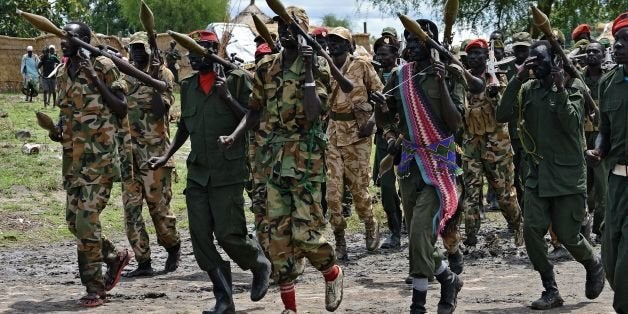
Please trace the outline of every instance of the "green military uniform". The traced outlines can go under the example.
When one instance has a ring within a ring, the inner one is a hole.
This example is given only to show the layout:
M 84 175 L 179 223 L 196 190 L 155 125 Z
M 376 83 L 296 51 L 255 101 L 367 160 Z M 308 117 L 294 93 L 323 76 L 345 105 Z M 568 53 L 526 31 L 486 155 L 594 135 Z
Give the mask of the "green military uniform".
M 180 242 L 179 235 L 176 229 L 176 218 L 170 207 L 170 202 L 172 197 L 171 182 L 172 171 L 175 162 L 171 159 L 167 162 L 165 166 L 157 169 L 151 169 L 148 164 L 149 157 L 164 155 L 170 145 L 168 109 L 161 118 L 153 113 L 153 97 L 155 89 L 130 76 L 124 76 L 129 92 L 127 96 L 128 111 L 127 116 L 128 122 L 123 126 L 130 135 L 125 141 L 122 153 L 122 171 L 123 201 L 125 213 L 126 231 L 127 237 L 134 251 L 136 261 L 140 264 L 150 261 L 151 254 L 148 235 L 142 214 L 143 203 L 145 199 L 156 231 L 158 243 L 167 249 L 177 246 Z M 172 92 L 174 82 L 172 73 L 163 64 L 159 69 L 158 79 L 167 83 L 167 90 L 160 96 L 167 109 L 171 106 L 174 100 Z M 137 41 L 131 42 L 144 44 L 148 49 L 148 40 L 144 32 L 144 39 L 134 35 Z
M 408 232 L 409 242 L 410 276 L 421 278 L 430 278 L 442 263 L 443 255 L 435 245 L 437 238 L 433 225 L 433 218 L 439 209 L 440 203 L 436 188 L 425 183 L 417 163 L 411 162 L 407 173 L 400 178 L 401 199 Z M 406 123 L 401 92 L 396 88 L 387 102 L 389 109 L 389 113 L 385 114 L 376 109 L 376 119 L 382 127 L 386 136 L 393 134 L 402 134 L 405 139 L 410 139 L 410 127 Z M 423 75 L 419 75 L 414 78 L 416 84 L 420 86 L 425 99 L 435 114 L 432 118 L 437 125 L 445 126 L 441 116 L 441 100 L 439 83 L 433 68 L 431 66 L 421 71 Z M 462 108 L 465 100 L 465 84 L 461 69 L 455 66 L 448 66 L 448 74 L 447 78 L 450 95 L 455 107 Z M 399 74 L 401 66 L 394 70 L 383 91 L 389 91 L 400 83 Z M 396 122 L 395 115 L 400 114 L 400 119 Z M 405 66 L 413 66 L 412 63 Z
M 559 240 L 577 261 L 584 263 L 594 260 L 591 244 L 579 233 L 581 224 L 585 217 L 586 169 L 584 161 L 584 132 L 583 128 L 584 100 L 581 91 L 586 89 L 583 82 L 577 79 L 568 84 L 562 93 L 541 86 L 540 80 L 533 79 L 523 83 L 515 76 L 509 83 L 496 111 L 496 119 L 501 122 L 510 122 L 516 117 L 520 127 L 520 138 L 526 150 L 529 172 L 525 182 L 524 238 L 527 251 L 534 268 L 542 274 L 552 273 L 553 266 L 547 258 L 547 245 L 544 237 L 551 225 Z
M 587 167 L 587 200 L 589 211 L 594 215 L 593 222 L 592 231 L 600 237 L 602 233 L 600 229 L 600 225 L 604 219 L 604 213 L 606 209 L 608 188 L 608 166 L 605 160 L 595 167 Z M 585 118 L 585 137 L 587 144 L 587 148 L 592 149 L 595 147 L 595 142 L 599 132 L 598 126 L 594 122 L 588 114 Z M 587 73 L 586 67 L 583 71 L 584 82 L 591 91 L 591 95 L 599 107 L 598 92 L 599 80 L 592 79 Z
M 195 257 L 200 268 L 206 271 L 225 265 L 214 244 L 214 236 L 220 245 L 234 262 L 244 270 L 257 267 L 258 263 L 254 257 L 258 255 L 257 243 L 247 236 L 246 222 L 243 209 L 244 203 L 243 192 L 245 183 L 248 178 L 248 171 L 246 161 L 246 144 L 244 140 L 237 140 L 229 150 L 220 150 L 217 141 L 219 136 L 231 133 L 239 123 L 229 107 L 220 97 L 214 86 L 206 96 L 199 83 L 200 75 L 197 73 L 181 81 L 181 118 L 178 127 L 186 129 L 190 136 L 191 150 L 187 160 L 188 173 L 187 184 L 185 191 L 190 233 Z M 231 94 L 242 104 L 248 103 L 251 87 L 245 73 L 239 69 L 229 73 L 226 84 Z
M 269 246 L 268 251 L 273 267 L 273 276 L 280 284 L 293 281 L 300 274 L 296 262 L 305 256 L 317 270 L 325 270 L 333 266 L 336 262 L 334 250 L 322 234 L 325 224 L 321 206 L 321 183 L 325 181 L 325 137 L 319 122 L 308 122 L 305 117 L 303 104 L 305 72 L 304 63 L 300 57 L 296 58 L 293 64 L 284 68 L 282 53 L 265 56 L 258 64 L 254 80 L 253 90 L 249 104 L 252 109 L 262 111 L 261 126 L 268 131 L 258 156 L 257 163 L 264 167 L 264 172 L 269 175 L 267 181 L 266 217 L 268 221 Z M 325 112 L 327 98 L 330 88 L 329 67 L 324 58 L 318 57 L 318 67 L 314 71 L 316 90 Z
M 99 216 L 104 209 L 109 199 L 113 182 L 119 175 L 119 169 L 114 162 L 116 151 L 115 137 L 120 127 L 120 122 L 105 103 L 98 89 L 83 71 L 79 71 L 75 78 L 70 78 L 68 66 L 64 65 L 58 70 L 57 77 L 59 92 L 60 120 L 63 150 L 62 159 L 63 184 L 67 192 L 66 219 L 70 231 L 77 239 L 78 262 L 80 278 L 88 293 L 97 293 L 104 294 L 105 288 L 102 272 L 102 262 L 111 263 L 117 260 L 115 246 L 103 236 Z M 125 87 L 119 71 L 110 59 L 103 57 L 98 57 L 92 60 L 94 67 L 109 89 L 119 89 L 124 91 Z
M 602 257 L 607 278 L 615 293 L 613 304 L 615 310 L 619 313 L 628 313 L 628 254 L 628 172 L 625 167 L 628 163 L 628 90 L 628 70 L 625 65 L 615 67 L 600 80 L 599 89 L 599 96 L 601 116 L 600 131 L 610 137 L 610 150 L 605 159 L 611 171 L 608 183 L 608 201 L 603 228 Z

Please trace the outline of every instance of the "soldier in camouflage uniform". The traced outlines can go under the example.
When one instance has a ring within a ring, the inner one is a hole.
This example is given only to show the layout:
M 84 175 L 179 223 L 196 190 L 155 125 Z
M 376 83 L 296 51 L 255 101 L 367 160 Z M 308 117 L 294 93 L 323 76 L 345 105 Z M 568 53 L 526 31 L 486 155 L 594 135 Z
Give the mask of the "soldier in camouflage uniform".
M 125 213 L 126 233 L 138 264 L 137 269 L 124 275 L 128 277 L 152 275 L 151 254 L 148 235 L 142 214 L 143 203 L 145 199 L 156 231 L 158 243 L 169 252 L 165 267 L 166 272 L 177 270 L 180 256 L 180 239 L 176 227 L 176 218 L 169 205 L 172 197 L 171 180 L 174 163 L 172 159 L 163 167 L 156 169 L 150 169 L 148 161 L 151 156 L 163 155 L 170 144 L 168 111 L 174 99 L 172 93 L 174 82 L 173 74 L 162 64 L 149 65 L 152 53 L 148 41 L 147 32 L 139 32 L 131 35 L 130 50 L 134 67 L 154 74 L 154 79 L 164 83 L 165 90 L 160 92 L 130 76 L 124 76 L 129 92 L 127 96 L 128 110 L 127 117 L 128 121 L 124 128 L 129 128 L 130 136 L 130 143 L 125 143 L 124 148 L 132 153 L 129 161 L 125 159 L 121 166 L 122 172 L 123 201 Z M 121 154 L 125 156 L 129 153 L 125 151 Z
M 488 54 L 488 43 L 482 39 L 474 39 L 465 48 L 471 73 L 484 79 L 489 83 L 485 92 L 477 95 L 470 94 L 468 100 L 468 106 L 465 110 L 465 127 L 462 156 L 466 193 L 463 203 L 465 211 L 465 226 L 466 236 L 465 245 L 474 247 L 477 243 L 477 234 L 480 228 L 480 220 L 482 179 L 485 173 L 495 191 L 499 207 L 508 223 L 509 228 L 514 234 L 515 242 L 518 246 L 523 245 L 521 226 L 521 211 L 517 200 L 516 191 L 513 185 L 514 175 L 514 166 L 512 160 L 512 149 L 508 132 L 507 125 L 495 121 L 495 107 L 506 84 L 506 80 L 503 76 L 491 78 L 490 73 L 485 73 Z
M 379 247 L 379 224 L 373 216 L 372 205 L 372 200 L 368 190 L 370 179 L 370 159 L 372 144 L 372 135 L 374 123 L 368 121 L 374 108 L 369 101 L 369 93 L 382 91 L 383 86 L 375 70 L 368 60 L 358 57 L 350 56 L 353 49 L 351 32 L 347 29 L 342 27 L 335 27 L 328 35 L 329 51 L 335 63 L 341 70 L 354 84 L 353 90 L 349 94 L 341 91 L 338 82 L 332 80 L 332 92 L 329 100 L 330 118 L 327 133 L 330 142 L 327 148 L 326 163 L 328 168 L 327 175 L 327 201 L 330 211 L 330 222 L 333 228 L 336 241 L 336 255 L 338 259 L 347 259 L 345 236 L 346 222 L 342 214 L 341 201 L 345 179 L 350 189 L 358 216 L 365 226 L 366 249 L 371 252 Z
M 273 274 L 280 286 L 281 296 L 285 309 L 283 313 L 293 313 L 297 312 L 294 280 L 300 275 L 296 261 L 305 256 L 317 270 L 322 272 L 326 282 L 325 296 L 326 310 L 335 311 L 342 300 L 343 272 L 337 264 L 333 248 L 322 234 L 326 223 L 321 208 L 321 183 L 325 181 L 325 136 L 320 126 L 320 117 L 326 110 L 326 102 L 329 92 L 330 72 L 328 63 L 320 56 L 314 63 L 312 47 L 300 46 L 289 25 L 276 16 L 281 44 L 284 48 L 280 53 L 267 56 L 258 63 L 248 113 L 235 131 L 230 135 L 221 137 L 222 144 L 229 147 L 261 118 L 260 127 L 269 131 L 259 152 L 257 162 L 262 165 L 267 176 L 267 191 L 266 214 L 269 225 L 269 253 L 273 266 Z M 308 29 L 309 18 L 303 9 L 291 6 L 286 8 L 289 15 L 294 17 L 301 28 Z
M 119 174 L 119 170 L 114 163 L 116 144 L 114 139 L 120 126 L 120 121 L 127 112 L 124 97 L 125 85 L 121 79 L 120 72 L 110 59 L 101 56 L 91 59 L 78 51 L 80 47 L 65 39 L 61 39 L 61 45 L 64 56 L 68 57 L 68 62 L 58 70 L 57 77 L 59 89 L 59 132 L 50 134 L 51 139 L 61 142 L 63 147 L 62 162 L 63 185 L 67 192 L 66 215 L 69 230 L 77 239 L 79 272 L 82 284 L 86 287 L 87 293 L 80 301 L 81 306 L 92 307 L 104 304 L 107 291 L 111 290 L 119 280 L 122 270 L 130 258 L 126 250 L 116 252 L 115 246 L 103 236 L 99 216 L 104 209 L 109 199 L 113 182 Z M 73 33 L 82 40 L 89 43 L 91 39 L 91 30 L 85 23 L 73 22 L 65 25 L 64 30 Z M 103 261 L 107 266 L 107 271 L 103 279 L 102 270 Z

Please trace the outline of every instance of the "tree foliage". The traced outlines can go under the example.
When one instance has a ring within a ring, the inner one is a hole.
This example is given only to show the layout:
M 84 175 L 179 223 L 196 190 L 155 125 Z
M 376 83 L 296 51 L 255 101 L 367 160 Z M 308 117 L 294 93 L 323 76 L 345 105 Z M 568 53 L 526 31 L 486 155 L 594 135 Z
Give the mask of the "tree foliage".
M 156 31 L 161 32 L 168 30 L 172 30 L 182 32 L 189 32 L 198 29 L 204 29 L 210 22 L 219 22 L 228 20 L 228 12 L 229 0 L 189 0 L 183 1 L 161 0 L 146 0 L 147 5 L 151 8 L 155 16 L 155 23 Z M 135 30 L 142 30 L 142 26 L 139 18 L 140 0 L 119 0 L 123 16 Z
M 90 25 L 94 32 L 105 34 L 117 35 L 117 34 L 121 33 L 125 35 L 129 32 L 130 25 L 126 18 L 122 14 L 120 1 L 116 0 L 90 0 L 90 5 L 92 8 L 91 21 Z
M 345 17 L 346 18 L 340 18 L 333 14 L 327 14 L 322 17 L 322 24 L 327 27 L 331 28 L 332 27 L 343 27 L 349 29 L 351 28 L 351 23 L 349 19 Z
M 489 32 L 495 29 L 500 29 L 509 34 L 520 31 L 537 31 L 531 27 L 531 18 L 529 6 L 535 4 L 550 17 L 552 26 L 561 29 L 565 34 L 569 34 L 578 24 L 587 23 L 593 26 L 598 22 L 609 22 L 626 9 L 628 1 L 624 0 L 547 0 L 530 1 L 509 0 L 459 0 L 460 5 L 456 23 L 461 25 L 462 27 Z M 372 4 L 386 12 L 393 13 L 399 12 L 420 15 L 419 10 L 426 9 L 425 0 L 358 0 L 365 4 Z M 433 10 L 438 19 L 442 19 L 445 0 L 429 0 L 428 3 Z
M 32 26 L 25 20 L 16 13 L 16 9 L 44 16 L 57 24 L 61 23 L 62 19 L 53 6 L 48 0 L 12 0 L 8 1 L 0 1 L 0 18 L 3 20 L 0 23 L 0 35 L 3 35 L 17 37 L 34 37 L 39 35 L 42 33 Z

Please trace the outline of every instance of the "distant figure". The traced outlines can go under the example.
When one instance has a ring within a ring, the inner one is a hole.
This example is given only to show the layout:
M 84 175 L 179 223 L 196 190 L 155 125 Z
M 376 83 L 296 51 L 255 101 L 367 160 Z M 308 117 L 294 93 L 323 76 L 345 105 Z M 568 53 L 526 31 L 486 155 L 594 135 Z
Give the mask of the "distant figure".
M 26 101 L 32 102 L 32 98 L 37 96 L 38 92 L 39 84 L 39 74 L 38 69 L 39 59 L 37 55 L 33 54 L 33 46 L 26 46 L 27 53 L 22 56 L 21 63 L 20 67 L 23 78 L 24 85 L 22 91 L 26 96 Z
M 56 73 L 55 69 L 61 62 L 56 54 L 54 45 L 50 45 L 49 47 L 44 48 L 41 60 L 38 64 L 38 68 L 42 68 L 42 81 L 43 95 L 44 107 L 48 106 L 50 102 L 50 96 L 52 96 L 52 106 L 54 107 L 56 104 Z
M 171 71 L 174 76 L 175 83 L 179 84 L 179 80 L 178 71 L 180 68 L 179 63 L 178 65 L 177 61 L 182 59 L 181 58 L 179 51 L 174 47 L 176 47 L 176 43 L 174 40 L 170 42 L 170 47 L 165 53 L 166 61 L 168 69 Z

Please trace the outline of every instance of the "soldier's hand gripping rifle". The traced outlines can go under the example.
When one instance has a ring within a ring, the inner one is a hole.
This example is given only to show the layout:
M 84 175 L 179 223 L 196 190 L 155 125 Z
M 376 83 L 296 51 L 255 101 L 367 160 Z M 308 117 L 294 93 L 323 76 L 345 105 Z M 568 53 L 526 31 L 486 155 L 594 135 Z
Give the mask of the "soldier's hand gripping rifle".
M 226 72 L 230 72 L 237 69 L 241 69 L 239 66 L 220 57 L 216 53 L 210 49 L 205 48 L 198 44 L 195 40 L 184 34 L 168 30 L 167 33 L 180 45 L 188 50 L 196 53 L 210 60 L 215 63 L 219 64 L 223 67 Z M 248 71 L 244 70 L 243 71 L 251 80 L 253 77 Z
M 488 53 L 488 59 L 486 65 L 486 71 L 489 75 L 490 76 L 489 87 L 499 86 L 499 81 L 497 77 L 497 73 L 499 69 L 497 65 L 496 60 L 494 48 L 494 41 L 491 41 Z
M 452 28 L 458 13 L 459 5 L 459 0 L 447 0 L 444 7 L 444 21 L 445 25 L 443 35 L 443 45 L 445 49 L 450 49 L 453 42 Z
M 60 29 L 49 20 L 42 16 L 17 10 L 17 14 L 21 15 L 25 19 L 35 27 L 40 30 L 49 33 L 51 33 L 61 38 L 64 38 L 75 45 L 85 49 L 96 56 L 104 56 L 112 60 L 113 63 L 117 66 L 120 71 L 141 81 L 161 91 L 165 90 L 167 86 L 164 82 L 153 80 L 151 76 L 136 68 L 126 61 L 103 49 L 100 49 L 90 44 L 83 41 L 70 32 Z
M 549 19 L 546 15 L 535 6 L 531 5 L 531 9 L 535 26 L 546 36 L 556 54 L 561 58 L 563 67 L 566 73 L 572 78 L 577 78 L 584 82 L 584 80 L 580 73 L 576 69 L 563 50 L 552 31 Z M 600 114 L 599 109 L 588 90 L 582 90 L 585 102 L 585 106 L 589 116 L 591 117 L 595 125 L 598 125 Z
M 441 55 L 446 57 L 451 62 L 457 65 L 462 69 L 465 80 L 466 79 L 470 92 L 474 94 L 478 94 L 484 91 L 485 87 L 484 81 L 481 79 L 476 77 L 469 72 L 460 61 L 453 56 L 454 55 L 438 43 L 427 34 L 416 21 L 405 15 L 398 13 L 398 15 L 404 27 L 410 32 L 414 34 L 429 47 L 438 51 Z
M 163 83 L 159 78 L 160 67 L 162 66 L 164 62 L 157 46 L 156 39 L 156 35 L 154 31 L 154 26 L 155 26 L 153 13 L 143 0 L 142 0 L 140 10 L 140 20 L 147 34 L 149 45 L 151 50 L 151 54 L 149 57 L 149 73 L 153 79 Z M 162 117 L 167 113 L 167 108 L 159 92 L 154 89 L 151 101 L 151 109 L 153 114 L 158 117 Z
M 280 49 L 277 46 L 265 24 L 259 18 L 256 14 L 252 13 L 251 14 L 251 15 L 253 19 L 255 27 L 260 36 L 265 40 L 272 52 L 273 53 L 278 53 Z
M 274 13 L 275 13 L 287 24 L 299 33 L 298 35 L 302 36 L 307 42 L 316 52 L 318 54 L 325 58 L 330 67 L 331 75 L 338 83 L 340 88 L 343 92 L 348 93 L 353 90 L 354 84 L 346 77 L 342 73 L 334 63 L 332 59 L 316 40 L 311 37 L 295 20 L 295 19 L 288 14 L 282 3 L 278 0 L 266 0 L 268 5 Z

